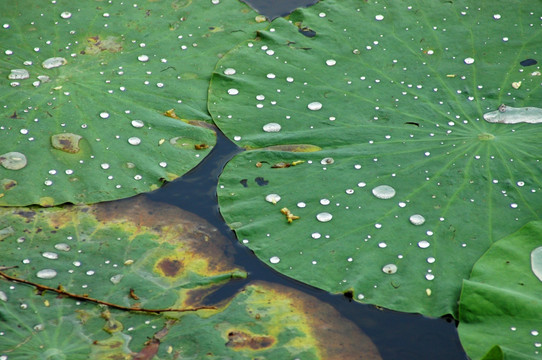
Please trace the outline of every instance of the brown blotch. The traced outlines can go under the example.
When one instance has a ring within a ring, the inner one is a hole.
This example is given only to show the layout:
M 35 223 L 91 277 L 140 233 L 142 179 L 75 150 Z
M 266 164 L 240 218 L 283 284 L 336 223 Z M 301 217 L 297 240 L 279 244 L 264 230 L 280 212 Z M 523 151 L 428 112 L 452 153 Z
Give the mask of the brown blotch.
M 58 134 L 51 136 L 51 143 L 54 148 L 65 152 L 74 154 L 80 151 L 79 143 L 82 138 L 82 136 L 76 134 L 70 133 L 61 133 L 63 134 Z
M 88 44 L 86 48 L 81 52 L 82 54 L 95 55 L 101 52 L 107 51 L 113 53 L 122 51 L 122 42 L 117 38 L 113 36 L 110 36 L 104 39 L 100 38 L 100 36 L 93 36 L 86 39 Z
M 165 275 L 169 277 L 174 277 L 179 273 L 183 266 L 182 262 L 176 259 L 169 259 L 167 258 L 162 260 L 158 263 L 158 267 L 162 270 Z
M 16 181 L 12 179 L 2 179 L 1 181 L 0 179 L 0 184 L 5 192 L 11 189 L 16 186 L 17 186 L 17 181 Z
M 229 347 L 233 348 L 237 350 L 244 349 L 248 348 L 254 350 L 259 350 L 271 347 L 275 343 L 275 339 L 270 336 L 254 336 L 250 334 L 240 331 L 230 331 L 228 334 L 228 341 L 225 345 Z

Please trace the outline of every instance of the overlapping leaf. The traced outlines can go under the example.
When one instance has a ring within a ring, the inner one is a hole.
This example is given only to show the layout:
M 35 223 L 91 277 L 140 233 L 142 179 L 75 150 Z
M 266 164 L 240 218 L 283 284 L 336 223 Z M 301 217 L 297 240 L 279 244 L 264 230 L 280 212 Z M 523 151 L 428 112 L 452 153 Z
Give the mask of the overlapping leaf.
M 224 218 L 254 253 L 283 274 L 332 292 L 354 291 L 356 299 L 398 310 L 436 316 L 455 312 L 462 279 L 468 277 L 473 264 L 493 242 L 542 214 L 540 167 L 542 126 L 538 124 L 496 124 L 483 121 L 483 114 L 497 109 L 503 103 L 511 107 L 539 106 L 542 101 L 540 66 L 520 61 L 537 58 L 542 29 L 535 10 L 542 4 L 538 1 L 529 4 L 480 2 L 473 6 L 465 1 L 438 3 L 433 1 L 391 2 L 325 1 L 311 8 L 295 11 L 288 20 L 278 19 L 255 40 L 241 44 L 220 61 L 210 87 L 209 109 L 220 129 L 240 145 L 253 150 L 236 156 L 226 167 L 220 180 L 219 200 Z M 304 153 L 273 151 L 266 147 L 281 145 L 272 150 L 291 150 L 293 144 L 310 144 L 320 152 Z M 381 191 L 382 184 L 393 188 L 394 197 Z
M 0 15 L 2 46 L 0 61 L 1 110 L 0 117 L 0 205 L 7 206 L 35 204 L 88 203 L 124 198 L 159 187 L 164 180 L 172 180 L 194 167 L 212 148 L 215 142 L 214 132 L 198 125 L 197 120 L 210 121 L 206 106 L 209 77 L 219 57 L 227 50 L 243 39 L 254 36 L 254 30 L 265 26 L 255 21 L 256 13 L 235 0 L 199 2 L 172 0 L 139 3 L 126 2 L 60 1 L 52 2 L 20 1 L 3 7 Z
M 139 359 L 150 359 L 154 353 L 157 359 L 200 358 L 209 353 L 238 358 L 253 358 L 253 354 L 276 354 L 278 358 L 298 354 L 308 358 L 336 358 L 343 352 L 366 351 L 369 359 L 379 359 L 378 352 L 370 340 L 351 323 L 342 319 L 331 307 L 297 291 L 269 284 L 254 284 L 234 299 L 224 300 L 214 309 L 201 309 L 196 312 L 178 312 L 177 309 L 197 309 L 209 294 L 231 279 L 246 276 L 245 272 L 233 264 L 231 244 L 213 228 L 200 219 L 174 208 L 137 199 L 96 205 L 43 209 L 11 208 L 2 210 L 0 221 L 2 272 L 8 276 L 34 285 L 9 282 L 3 275 L 0 279 L 0 355 L 12 360 L 38 357 L 80 359 L 131 359 L 139 352 Z M 352 341 L 328 343 L 324 340 L 330 336 L 348 337 Z M 315 309 L 327 314 L 323 318 Z M 57 295 L 51 288 L 63 292 Z
M 459 310 L 459 333 L 463 345 L 471 359 L 538 359 L 542 353 L 542 301 L 540 297 L 542 290 L 542 282 L 533 271 L 537 270 L 541 275 L 542 251 L 542 222 L 531 222 L 519 231 L 496 242 L 475 265 L 470 278 L 464 281 Z M 540 248 L 538 252 L 533 250 Z

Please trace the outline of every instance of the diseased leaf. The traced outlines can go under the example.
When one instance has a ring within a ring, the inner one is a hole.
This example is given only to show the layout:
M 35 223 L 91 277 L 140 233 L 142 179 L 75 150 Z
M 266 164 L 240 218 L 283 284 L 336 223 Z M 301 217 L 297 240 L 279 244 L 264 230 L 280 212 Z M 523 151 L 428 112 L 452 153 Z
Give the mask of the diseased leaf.
M 227 136 L 250 151 L 238 155 L 224 168 L 218 191 L 221 212 L 241 241 L 251 248 L 258 257 L 283 274 L 312 285 L 336 293 L 352 290 L 356 300 L 408 312 L 419 312 L 429 316 L 456 314 L 462 279 L 467 278 L 474 263 L 492 243 L 542 215 L 541 124 L 503 124 L 486 122 L 482 115 L 497 109 L 503 104 L 517 108 L 541 105 L 542 95 L 538 66 L 526 67 L 520 61 L 538 57 L 541 29 L 537 11 L 541 1 L 523 4 L 482 1 L 473 6 L 469 1 L 440 2 L 420 0 L 408 3 L 392 1 L 367 2 L 325 0 L 310 8 L 298 10 L 287 19 L 277 19 L 254 40 L 239 45 L 219 61 L 210 88 L 209 109 L 216 123 Z M 308 144 L 321 148 L 320 152 L 298 153 L 265 151 L 266 146 Z M 268 194 L 277 194 L 282 199 L 275 205 L 265 200 Z M 300 162 L 298 166 L 273 168 L 272 164 Z M 288 222 L 283 207 L 299 219 Z M 517 89 L 511 83 L 522 81 Z
M 139 4 L 131 2 L 59 1 L 51 2 L 24 0 L 3 7 L 0 15 L 2 47 L 0 58 L 0 108 L 0 182 L 11 184 L 0 189 L 0 206 L 17 206 L 35 204 L 49 206 L 65 203 L 91 203 L 122 198 L 153 190 L 187 172 L 201 161 L 215 145 L 215 133 L 193 119 L 210 121 L 206 105 L 209 77 L 217 61 L 224 52 L 242 40 L 254 36 L 255 30 L 266 25 L 255 21 L 256 13 L 237 1 L 206 2 L 178 1 L 149 1 Z
M 542 245 L 542 222 L 538 221 L 529 223 L 520 230 L 494 243 L 486 253 L 476 262 L 469 280 L 464 280 L 459 307 L 459 333 L 463 346 L 471 359 L 539 359 L 542 353 L 542 289 L 542 281 L 533 274 L 531 253 Z

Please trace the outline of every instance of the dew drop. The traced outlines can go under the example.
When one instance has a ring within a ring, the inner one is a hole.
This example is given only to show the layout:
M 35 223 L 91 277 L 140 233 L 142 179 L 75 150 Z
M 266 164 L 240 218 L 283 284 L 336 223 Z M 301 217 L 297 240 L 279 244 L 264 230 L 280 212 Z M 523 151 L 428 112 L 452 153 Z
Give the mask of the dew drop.
M 280 258 L 276 256 L 272 256 L 274 257 L 271 257 L 269 261 L 273 264 L 276 264 L 280 262 Z
M 111 282 L 116 285 L 116 284 L 120 283 L 120 282 L 122 279 L 124 275 L 120 274 L 119 274 L 112 276 L 110 279 Z
M 141 139 L 137 137 L 131 137 L 128 139 L 128 143 L 135 146 L 140 144 L 141 143 Z
M 230 95 L 235 96 L 233 95 L 237 95 L 239 94 L 239 90 L 234 88 L 231 88 L 227 90 L 227 93 Z
M 110 168 L 110 165 L 107 163 L 103 163 L 100 165 L 102 169 L 106 170 Z
M 10 152 L 0 155 L 0 164 L 5 168 L 11 170 L 19 170 L 23 168 L 27 165 L 27 160 L 25 155 L 21 153 L 17 152 Z
M 41 254 L 43 255 L 42 256 L 48 259 L 54 260 L 58 259 L 58 254 L 53 252 L 45 252 Z
M 38 278 L 45 279 L 51 279 L 55 277 L 56 277 L 57 273 L 55 270 L 51 269 L 44 269 L 39 271 L 38 271 L 36 275 Z
M 42 67 L 46 69 L 49 69 L 59 67 L 64 65 L 67 64 L 67 60 L 65 58 L 59 57 L 51 57 L 53 58 L 49 58 L 42 62 Z
M 105 119 L 109 118 L 110 116 L 111 115 L 107 112 L 102 112 L 99 114 L 100 118 Z
M 66 19 L 68 19 L 72 17 L 72 13 L 70 12 L 64 11 L 66 12 L 63 12 L 60 14 L 61 18 Z
M 425 278 L 430 281 L 434 279 L 436 277 L 432 274 L 427 274 L 426 273 Z
M 418 246 L 423 249 L 427 248 L 431 245 L 430 244 L 428 241 L 424 240 L 418 242 Z
M 333 217 L 330 213 L 324 212 L 323 212 L 316 215 L 317 220 L 321 222 L 329 222 Z
M 322 104 L 319 102 L 312 102 L 307 105 L 308 109 L 313 110 L 311 111 L 316 111 L 321 109 L 322 108 Z
M 378 244 L 378 247 L 381 248 L 386 248 L 387 246 L 388 245 L 384 242 L 382 242 Z
M 138 128 L 142 128 L 144 126 L 144 122 L 140 120 L 132 120 L 131 123 L 133 127 Z
M 223 73 L 226 75 L 232 75 L 236 74 L 236 70 L 233 68 L 226 68 Z
M 501 15 L 499 14 L 494 14 L 493 17 L 496 21 L 497 20 L 501 19 Z
M 380 21 L 382 21 L 384 18 L 384 16 L 380 14 L 375 16 L 375 20 Z
M 305 208 L 306 207 L 306 203 L 304 202 L 298 202 L 297 205 L 297 207 L 301 208 Z
M 313 233 L 312 232 L 311 236 L 313 239 L 317 239 L 321 238 L 321 234 L 317 232 Z
M 268 132 L 279 132 L 281 129 L 281 125 L 277 123 L 269 123 L 263 126 L 263 131 Z
M 435 262 L 437 260 L 433 257 L 429 257 L 426 259 L 427 263 L 430 263 L 431 264 Z
M 265 96 L 261 94 L 260 94 L 256 96 L 256 99 L 260 101 L 261 101 L 265 100 Z
M 334 163 L 334 159 L 330 157 L 325 157 L 327 158 L 324 158 L 319 162 L 323 165 L 327 165 L 332 164 Z
M 421 225 L 425 223 L 425 219 L 422 215 L 418 214 L 411 215 L 409 219 L 412 224 L 417 225 Z
M 347 189 L 345 190 L 346 194 L 350 194 L 349 195 L 354 193 L 354 190 L 352 189 Z
M 396 192 L 394 188 L 390 186 L 386 185 L 381 185 L 372 189 L 372 192 L 374 196 L 380 199 L 389 199 L 393 198 L 396 194 Z
M 465 64 L 470 65 L 474 63 L 474 59 L 470 57 L 466 58 L 465 57 L 464 62 Z
M 281 200 L 281 199 L 280 195 L 276 194 L 272 193 L 274 194 L 268 194 L 265 198 L 266 201 L 269 202 L 273 204 L 275 204 Z
M 320 204 L 326 206 L 330 204 L 330 200 L 328 199 L 323 198 L 323 199 L 320 200 Z
M 7 302 L 8 300 L 8 298 L 6 294 L 4 294 L 6 293 L 0 290 L 0 300 L 5 301 L 3 302 Z
M 531 253 L 531 268 L 536 277 L 541 281 L 542 281 L 542 246 L 534 249 Z
M 360 182 L 356 185 L 359 187 L 361 187 L 361 188 L 366 186 L 366 183 L 364 182 Z
M 395 274 L 397 271 L 397 266 L 394 264 L 386 264 L 382 269 L 383 272 L 389 274 Z
M 59 243 L 54 245 L 55 249 L 59 250 L 60 251 L 70 251 L 71 247 L 68 244 L 64 243 Z
M 327 61 L 326 59 L 326 65 L 331 66 L 337 65 L 336 64 L 336 60 L 332 59 L 328 59 Z
M 149 61 L 149 56 L 145 55 L 139 55 L 138 58 L 138 60 L 142 62 L 146 62 Z
M 358 300 L 363 300 L 364 299 L 364 295 L 362 294 L 358 294 L 357 296 Z
M 21 80 L 29 78 L 29 72 L 25 69 L 12 69 L 9 75 L 8 74 L 8 79 L 15 80 Z

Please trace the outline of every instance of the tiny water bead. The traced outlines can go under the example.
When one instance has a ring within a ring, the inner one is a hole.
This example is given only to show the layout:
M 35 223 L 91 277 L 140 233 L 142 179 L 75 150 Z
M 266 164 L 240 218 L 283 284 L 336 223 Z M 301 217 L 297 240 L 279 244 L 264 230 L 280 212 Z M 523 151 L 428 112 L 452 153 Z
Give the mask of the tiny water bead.
M 375 16 L 375 20 L 380 21 L 382 21 L 384 18 L 384 16 L 380 14 Z
M 297 207 L 301 208 L 305 208 L 306 207 L 306 203 L 304 202 L 298 202 L 297 205 Z
M 223 72 L 224 74 L 229 76 L 234 75 L 236 74 L 236 70 L 233 68 L 226 68 Z
M 275 204 L 281 200 L 281 199 L 280 195 L 276 194 L 272 193 L 274 194 L 268 194 L 265 198 L 266 201 L 269 202 L 273 204 Z
M 372 189 L 372 192 L 374 196 L 380 199 L 389 199 L 393 198 L 396 194 L 396 192 L 394 188 L 390 186 L 386 185 L 381 185 Z
M 331 221 L 333 217 L 332 214 L 331 214 L 327 212 L 323 212 L 316 215 L 317 220 L 321 222 L 327 222 Z
M 142 54 L 144 55 L 139 55 L 138 58 L 139 61 L 142 62 L 147 62 L 149 61 L 149 57 L 150 56 L 146 55 Z
M 269 261 L 273 264 L 276 264 L 280 262 L 280 258 L 276 256 L 272 256 L 274 257 L 271 257 Z
M 239 90 L 234 88 L 231 88 L 227 90 L 227 93 L 230 95 L 234 96 L 239 94 Z

